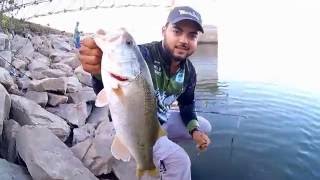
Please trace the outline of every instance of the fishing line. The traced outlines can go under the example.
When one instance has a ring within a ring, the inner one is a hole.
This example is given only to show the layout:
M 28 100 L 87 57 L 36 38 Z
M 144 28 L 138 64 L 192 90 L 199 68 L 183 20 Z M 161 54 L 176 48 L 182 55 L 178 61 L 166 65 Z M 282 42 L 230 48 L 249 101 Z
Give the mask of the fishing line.
M 230 158 L 232 163 L 233 153 L 234 146 L 232 145 L 234 145 L 234 141 L 235 137 L 238 133 L 239 127 L 240 129 L 241 118 L 239 117 L 238 116 L 237 127 L 235 132 L 232 136 L 230 146 Z
M 20 73 L 23 74 L 23 75 L 31 80 L 33 80 L 33 78 L 24 73 L 18 69 L 11 63 L 4 58 L 0 55 L 0 59 L 8 63 L 12 68 L 16 70 Z M 80 81 L 79 81 L 81 84 L 89 87 L 92 87 L 92 85 L 87 84 Z M 13 76 L 17 77 L 19 76 L 14 74 Z
M 27 77 L 31 80 L 33 80 L 32 77 L 29 76 L 24 73 L 15 67 L 12 63 L 8 61 L 0 55 L 0 59 L 6 62 L 16 70 L 20 73 Z M 17 77 L 16 74 L 15 77 Z
M 202 113 L 217 114 L 227 116 L 239 117 L 243 118 L 247 118 L 248 117 L 244 115 L 232 114 L 228 113 L 224 113 L 213 111 L 209 111 L 195 110 L 194 112 L 198 113 Z

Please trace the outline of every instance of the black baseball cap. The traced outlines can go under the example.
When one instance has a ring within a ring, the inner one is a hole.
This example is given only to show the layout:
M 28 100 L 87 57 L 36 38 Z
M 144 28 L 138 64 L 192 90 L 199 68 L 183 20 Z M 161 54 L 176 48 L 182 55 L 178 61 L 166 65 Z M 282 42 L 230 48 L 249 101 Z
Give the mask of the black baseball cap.
M 185 20 L 190 20 L 196 23 L 198 27 L 198 30 L 204 33 L 203 27 L 202 26 L 202 22 L 201 15 L 196 11 L 192 8 L 188 6 L 178 6 L 176 7 L 170 11 L 169 15 L 167 19 L 167 22 L 174 24 L 180 21 Z

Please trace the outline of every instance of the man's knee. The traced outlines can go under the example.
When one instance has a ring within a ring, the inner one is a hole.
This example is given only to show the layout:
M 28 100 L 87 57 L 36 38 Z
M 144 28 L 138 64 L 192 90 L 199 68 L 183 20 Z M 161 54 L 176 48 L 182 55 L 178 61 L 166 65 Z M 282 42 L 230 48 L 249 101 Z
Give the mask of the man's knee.
M 191 161 L 189 156 L 183 148 L 182 148 L 178 150 L 175 156 L 176 156 L 178 160 L 177 163 L 178 164 L 182 165 L 186 168 L 190 168 L 191 166 Z
M 166 158 L 160 165 L 160 171 L 162 175 L 162 178 L 168 180 L 187 180 L 191 179 L 191 161 L 187 153 L 186 153 L 182 148 L 177 151 Z
M 198 116 L 198 120 L 199 124 L 200 127 L 199 127 L 201 131 L 202 131 L 208 134 L 209 133 L 212 131 L 212 127 L 209 121 L 205 118 L 201 116 Z

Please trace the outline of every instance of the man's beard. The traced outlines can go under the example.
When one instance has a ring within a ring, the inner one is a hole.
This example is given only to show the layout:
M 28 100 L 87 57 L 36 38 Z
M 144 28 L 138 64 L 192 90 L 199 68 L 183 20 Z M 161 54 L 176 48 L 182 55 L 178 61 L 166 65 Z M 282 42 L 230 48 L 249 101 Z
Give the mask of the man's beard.
M 172 60 L 178 62 L 184 61 L 188 56 L 188 53 L 185 57 L 175 56 L 173 51 L 175 50 L 171 50 L 168 45 L 166 38 L 163 39 L 164 52 L 167 54 L 171 61 Z

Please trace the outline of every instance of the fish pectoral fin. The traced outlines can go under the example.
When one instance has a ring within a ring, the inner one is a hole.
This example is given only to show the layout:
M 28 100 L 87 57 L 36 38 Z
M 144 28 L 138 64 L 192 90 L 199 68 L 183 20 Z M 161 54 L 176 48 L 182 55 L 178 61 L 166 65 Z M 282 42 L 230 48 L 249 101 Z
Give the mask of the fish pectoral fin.
M 95 106 L 98 107 L 103 107 L 107 105 L 108 105 L 107 93 L 106 89 L 102 89 L 98 94 L 95 102 Z
M 116 159 L 128 162 L 129 161 L 130 161 L 131 156 L 129 150 L 127 148 L 120 140 L 117 136 L 115 136 L 111 146 L 111 153 Z

